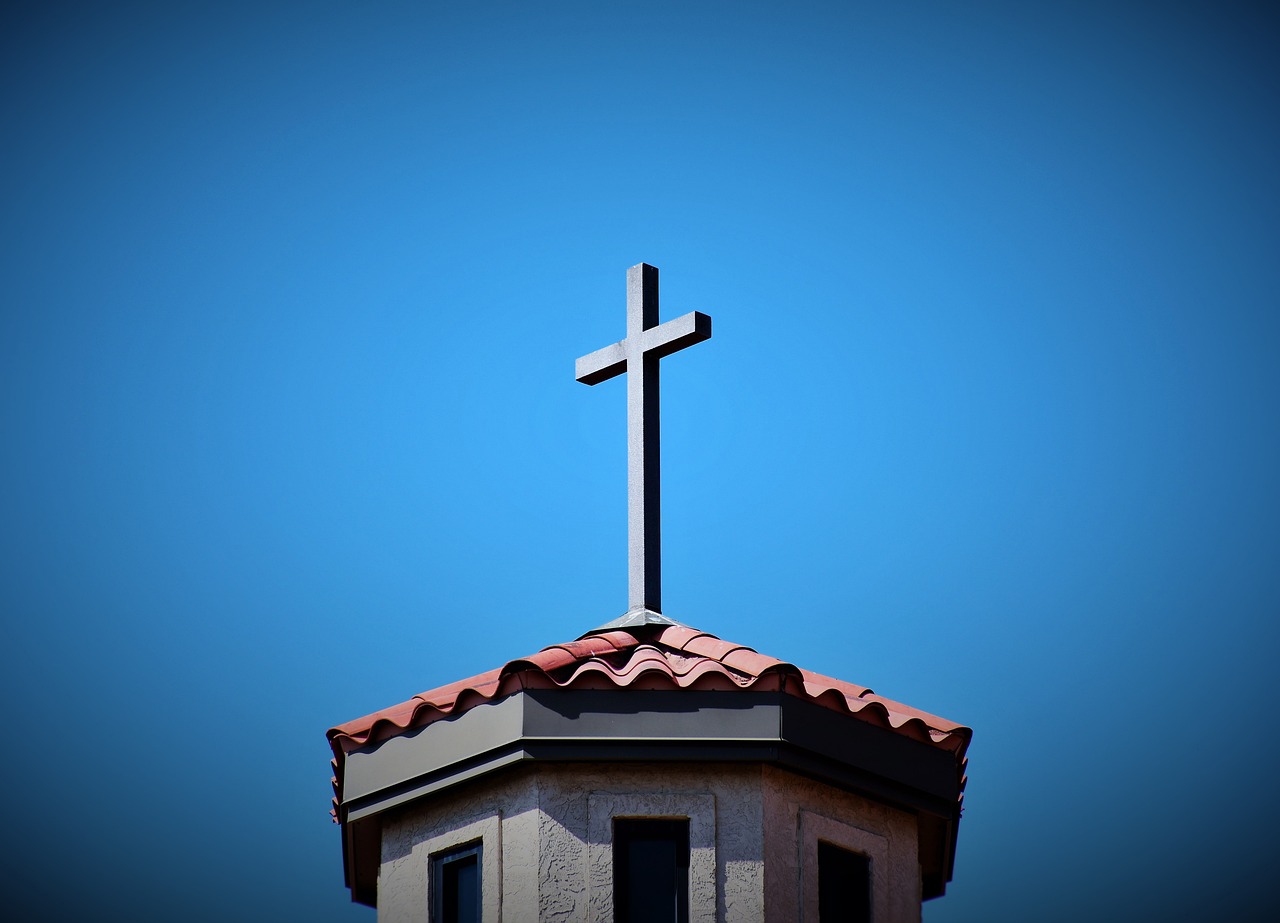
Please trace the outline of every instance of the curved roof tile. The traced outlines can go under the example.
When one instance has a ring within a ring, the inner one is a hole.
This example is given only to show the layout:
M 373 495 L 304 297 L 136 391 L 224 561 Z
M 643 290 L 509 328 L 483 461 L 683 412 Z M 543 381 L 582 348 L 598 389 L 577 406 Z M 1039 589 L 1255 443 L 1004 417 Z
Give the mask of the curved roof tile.
M 464 712 L 477 705 L 500 699 L 526 688 L 756 689 L 782 691 L 951 751 L 962 759 L 972 733 L 969 728 L 874 694 L 870 689 L 812 672 L 686 626 L 644 627 L 588 635 L 574 641 L 552 645 L 530 656 L 513 660 L 498 669 L 418 694 L 406 702 L 336 726 L 327 735 L 339 763 L 347 753 Z
M 865 687 L 815 673 L 689 627 L 677 624 L 656 629 L 650 626 L 587 635 L 574 641 L 552 645 L 532 655 L 510 661 L 503 667 L 415 695 L 410 700 L 331 728 L 327 734 L 334 755 L 332 784 L 335 794 L 331 816 L 338 822 L 338 798 L 345 754 L 462 713 L 478 705 L 502 699 L 521 690 L 559 688 L 669 690 L 673 689 L 781 691 L 954 753 L 961 776 L 960 791 L 965 787 L 965 753 L 972 733 L 969 728 L 875 694 Z

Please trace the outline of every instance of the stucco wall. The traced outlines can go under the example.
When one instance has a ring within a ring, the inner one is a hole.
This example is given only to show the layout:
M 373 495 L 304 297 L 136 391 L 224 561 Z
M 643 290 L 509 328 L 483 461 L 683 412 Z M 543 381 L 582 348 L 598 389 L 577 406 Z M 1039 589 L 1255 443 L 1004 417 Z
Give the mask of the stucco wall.
M 762 767 L 765 830 L 765 885 L 768 923 L 787 921 L 818 922 L 817 842 L 822 840 L 869 857 L 872 881 L 872 917 L 875 923 L 918 923 L 921 919 L 921 879 L 918 855 L 916 819 L 913 815 L 771 766 Z
M 559 877 L 544 879 L 543 907 L 549 910 L 562 881 L 585 880 L 587 901 L 562 918 L 544 914 L 540 919 L 607 923 L 613 919 L 612 824 L 613 817 L 688 817 L 690 821 L 690 923 L 758 922 L 763 882 L 759 867 L 762 854 L 762 820 L 759 769 L 745 766 L 694 767 L 678 764 L 633 764 L 602 767 L 566 765 L 548 767 L 541 777 L 542 808 L 553 823 L 556 836 L 542 840 L 541 847 L 562 860 L 554 864 Z M 580 851 L 581 844 L 587 844 L 585 858 Z
M 431 856 L 478 840 L 483 843 L 481 874 L 483 921 L 535 921 L 537 913 L 522 913 L 518 908 L 538 905 L 537 850 L 529 847 L 538 839 L 537 779 L 534 773 L 510 772 L 457 787 L 442 796 L 422 800 L 384 819 L 378 889 L 378 923 L 426 923 L 429 904 L 428 879 Z
M 378 901 L 380 923 L 425 922 L 430 856 L 478 840 L 482 840 L 482 899 L 485 923 L 609 923 L 612 919 L 612 819 L 619 816 L 688 817 L 690 821 L 690 898 L 692 923 L 750 923 L 816 920 L 816 845 L 819 838 L 867 854 L 871 859 L 876 923 L 918 923 L 920 884 L 913 817 L 781 770 L 749 764 L 530 764 L 467 784 L 402 809 L 384 821 Z

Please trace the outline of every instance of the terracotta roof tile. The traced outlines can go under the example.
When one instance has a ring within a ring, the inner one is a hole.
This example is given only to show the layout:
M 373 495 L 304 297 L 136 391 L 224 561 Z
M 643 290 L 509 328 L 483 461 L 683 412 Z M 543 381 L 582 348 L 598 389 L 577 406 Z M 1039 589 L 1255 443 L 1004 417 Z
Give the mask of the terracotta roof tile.
M 700 634 L 681 645 L 682 650 L 715 660 L 723 661 L 724 657 L 738 650 L 751 650 L 741 645 L 726 642 L 707 634 Z
M 850 700 L 855 699 L 871 694 L 873 690 L 849 682 L 828 677 L 806 670 L 802 672 L 805 678 L 805 685 L 807 690 L 811 690 L 811 694 L 816 695 L 820 692 L 829 689 L 833 689 L 838 691 Z
M 866 687 L 818 674 L 684 626 L 668 626 L 653 634 L 618 630 L 550 646 L 530 656 L 513 660 L 504 667 L 418 694 L 410 700 L 332 728 L 327 734 L 337 755 L 370 744 L 528 688 L 596 687 L 596 675 L 617 687 L 633 687 L 641 676 L 663 688 L 709 688 L 708 682 L 723 688 L 783 689 L 827 707 L 857 715 L 880 725 L 939 742 L 955 738 L 948 750 L 968 740 L 971 732 L 961 725 L 876 695 Z M 765 682 L 768 673 L 782 674 L 779 681 Z M 788 675 L 800 679 L 794 686 L 785 682 Z
M 719 659 L 726 665 L 758 677 L 767 670 L 774 669 L 783 669 L 793 672 L 798 672 L 796 667 L 772 657 L 760 654 L 748 648 L 738 647 Z
M 334 755 L 334 783 L 336 792 L 346 754 L 525 689 L 569 688 L 582 689 L 684 689 L 782 691 L 955 753 L 963 771 L 964 755 L 972 732 L 966 727 L 879 696 L 864 687 L 798 668 L 791 664 L 683 625 L 658 629 L 615 630 L 548 647 L 528 657 L 515 659 L 498 669 L 421 693 L 405 702 L 334 727 L 327 732 Z
M 688 642 L 700 637 L 710 637 L 705 633 L 684 625 L 668 626 L 660 632 L 659 638 L 664 644 L 677 649 L 684 650 Z

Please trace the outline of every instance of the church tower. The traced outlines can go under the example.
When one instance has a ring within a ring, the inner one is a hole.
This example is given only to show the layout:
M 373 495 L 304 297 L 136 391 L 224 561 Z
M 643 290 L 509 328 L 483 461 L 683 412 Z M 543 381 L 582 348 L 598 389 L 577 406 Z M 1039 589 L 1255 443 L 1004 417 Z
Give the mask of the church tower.
M 908 923 L 921 920 L 921 901 L 940 896 L 952 876 L 970 729 L 679 623 L 661 614 L 658 470 L 658 360 L 711 336 L 711 318 L 696 312 L 659 325 L 656 269 L 641 263 L 628 272 L 627 338 L 577 361 L 577 380 L 590 384 L 627 373 L 630 607 L 625 615 L 585 634 L 471 678 L 452 682 L 328 731 L 334 758 L 334 818 L 341 827 L 344 871 L 354 901 L 377 907 L 379 923 L 543 923 L 762 923 Z

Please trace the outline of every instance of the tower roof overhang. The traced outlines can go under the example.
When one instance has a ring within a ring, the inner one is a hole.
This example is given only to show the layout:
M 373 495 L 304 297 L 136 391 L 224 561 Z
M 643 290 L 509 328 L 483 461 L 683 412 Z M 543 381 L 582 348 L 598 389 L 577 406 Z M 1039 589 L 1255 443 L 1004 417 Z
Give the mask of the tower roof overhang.
M 498 669 L 420 694 L 398 705 L 332 728 L 327 734 L 334 753 L 334 819 L 342 826 L 345 878 L 356 902 L 375 904 L 382 813 L 467 781 L 532 761 L 651 762 L 765 762 L 786 768 L 914 813 L 919 821 L 919 846 L 925 898 L 941 895 L 951 877 L 965 778 L 968 728 L 876 695 L 870 689 L 818 674 L 681 625 L 646 625 L 600 632 L 512 661 Z

